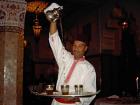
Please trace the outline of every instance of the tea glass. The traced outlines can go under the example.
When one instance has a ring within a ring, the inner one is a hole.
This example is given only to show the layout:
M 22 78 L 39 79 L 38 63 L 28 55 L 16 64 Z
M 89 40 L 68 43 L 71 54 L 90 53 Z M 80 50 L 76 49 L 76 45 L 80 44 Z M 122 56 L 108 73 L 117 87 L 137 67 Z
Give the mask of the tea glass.
M 46 85 L 46 89 L 45 89 L 47 94 L 50 95 L 52 95 L 54 90 L 54 85 Z
M 83 92 L 83 85 L 74 85 L 75 90 L 75 94 L 82 94 Z
M 68 95 L 69 93 L 69 85 L 61 85 L 61 91 L 63 95 Z

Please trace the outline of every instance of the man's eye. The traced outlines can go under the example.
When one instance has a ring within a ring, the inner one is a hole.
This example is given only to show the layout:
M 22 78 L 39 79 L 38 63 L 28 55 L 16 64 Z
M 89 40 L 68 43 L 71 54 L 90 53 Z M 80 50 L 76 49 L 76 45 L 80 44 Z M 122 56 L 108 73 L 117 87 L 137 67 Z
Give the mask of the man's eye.
M 79 45 L 79 47 L 84 47 L 81 45 Z

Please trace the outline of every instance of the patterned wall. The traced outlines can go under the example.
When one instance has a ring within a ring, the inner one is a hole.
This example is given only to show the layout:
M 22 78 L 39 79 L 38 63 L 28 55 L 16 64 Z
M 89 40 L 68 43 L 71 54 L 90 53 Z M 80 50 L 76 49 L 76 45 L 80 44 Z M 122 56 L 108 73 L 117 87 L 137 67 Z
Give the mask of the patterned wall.
M 9 2 L 5 1 L 0 1 L 0 26 L 1 26 L 0 30 L 4 29 L 3 28 L 3 26 L 7 26 L 6 29 L 6 30 L 11 31 L 15 31 L 16 33 L 19 28 L 24 29 L 24 21 L 26 6 L 25 7 L 26 3 L 25 2 L 21 0 L 22 1 L 18 0 L 14 2 L 13 0 L 9 1 L 11 0 L 7 1 Z M 18 28 L 13 28 L 13 26 L 15 26 Z

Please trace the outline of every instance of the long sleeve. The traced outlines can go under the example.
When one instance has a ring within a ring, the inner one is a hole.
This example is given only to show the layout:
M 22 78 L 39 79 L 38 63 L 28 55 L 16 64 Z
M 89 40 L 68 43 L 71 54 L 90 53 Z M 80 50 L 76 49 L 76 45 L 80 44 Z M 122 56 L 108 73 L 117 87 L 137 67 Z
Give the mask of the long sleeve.
M 58 31 L 56 31 L 53 35 L 49 35 L 49 42 L 52 50 L 57 63 L 59 67 L 60 67 L 66 63 L 68 62 L 66 61 L 70 61 L 68 60 L 72 59 L 72 57 L 71 53 L 66 50 L 62 43 L 60 38 L 58 34 Z

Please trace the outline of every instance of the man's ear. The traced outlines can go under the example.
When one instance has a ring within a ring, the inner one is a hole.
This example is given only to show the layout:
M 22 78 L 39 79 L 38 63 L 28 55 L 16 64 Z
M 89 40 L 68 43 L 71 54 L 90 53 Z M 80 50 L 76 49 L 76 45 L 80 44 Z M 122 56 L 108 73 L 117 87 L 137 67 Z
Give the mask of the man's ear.
M 85 53 L 87 51 L 88 47 L 89 46 L 85 46 Z

